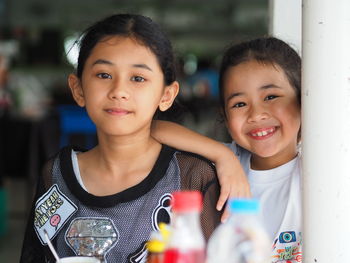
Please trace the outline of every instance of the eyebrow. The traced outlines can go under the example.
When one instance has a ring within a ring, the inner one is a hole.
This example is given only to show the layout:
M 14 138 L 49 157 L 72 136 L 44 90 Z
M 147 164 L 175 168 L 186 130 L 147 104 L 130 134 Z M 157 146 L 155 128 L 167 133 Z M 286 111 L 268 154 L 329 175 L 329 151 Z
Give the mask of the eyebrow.
M 107 60 L 102 59 L 98 59 L 91 65 L 95 66 L 94 65 L 101 64 L 112 65 L 116 65 L 112 62 Z M 140 64 L 133 64 L 131 65 L 132 67 L 141 68 L 148 70 L 152 72 L 154 71 L 147 65 L 142 63 Z
M 259 88 L 260 89 L 264 90 L 274 88 L 281 89 L 283 88 L 274 84 L 268 84 L 266 85 L 265 85 Z
M 244 94 L 244 92 L 238 92 L 230 94 L 226 100 L 226 102 L 227 102 L 234 98 L 235 97 L 236 97 L 240 96 Z
M 135 64 L 131 65 L 134 67 L 141 68 L 148 70 L 153 72 L 153 71 L 150 67 L 145 64 Z
M 260 90 L 264 90 L 276 88 L 278 89 L 282 89 L 281 87 L 273 84 L 269 84 L 262 86 L 258 89 Z M 226 100 L 226 102 L 227 102 L 232 99 L 236 97 L 244 95 L 244 92 L 238 92 L 230 94 Z
M 115 64 L 110 61 L 102 59 L 98 59 L 91 65 L 93 66 L 98 64 L 102 64 L 113 65 Z

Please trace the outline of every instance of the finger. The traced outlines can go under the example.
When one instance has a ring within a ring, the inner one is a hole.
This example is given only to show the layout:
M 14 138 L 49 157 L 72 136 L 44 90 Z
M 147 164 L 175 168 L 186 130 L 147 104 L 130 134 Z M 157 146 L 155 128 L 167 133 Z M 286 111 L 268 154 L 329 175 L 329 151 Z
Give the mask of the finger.
M 239 185 L 238 184 L 235 188 L 234 187 L 235 191 L 231 191 L 229 195 L 229 198 L 251 198 L 251 193 L 249 185 L 243 184 Z
M 221 211 L 224 205 L 228 199 L 230 194 L 230 188 L 226 186 L 222 186 L 220 191 L 220 195 L 217 203 L 216 208 L 218 211 Z
M 227 208 L 226 207 L 221 217 L 221 221 L 222 223 L 226 222 L 226 221 L 228 218 L 230 214 Z
M 229 199 L 234 198 L 239 198 L 246 197 L 248 195 L 247 191 L 243 185 L 235 185 L 237 186 L 232 189 L 231 187 L 231 191 L 229 193 Z
M 247 185 L 245 188 L 244 186 L 242 193 L 242 197 L 247 198 L 251 198 L 252 196 L 250 189 L 249 185 L 248 187 Z
M 252 194 L 249 187 L 248 187 L 245 192 L 245 197 L 250 198 L 252 197 Z

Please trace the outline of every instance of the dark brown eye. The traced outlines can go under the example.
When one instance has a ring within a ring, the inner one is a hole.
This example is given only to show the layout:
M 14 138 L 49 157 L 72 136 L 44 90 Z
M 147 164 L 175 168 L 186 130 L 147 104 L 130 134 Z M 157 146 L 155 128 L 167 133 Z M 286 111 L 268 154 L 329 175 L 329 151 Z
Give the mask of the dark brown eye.
M 140 82 L 144 82 L 145 80 L 143 77 L 139 76 L 134 76 L 130 79 L 133 81 Z
M 97 74 L 98 77 L 104 79 L 111 79 L 112 77 L 110 74 L 106 73 L 101 73 Z
M 237 103 L 232 106 L 234 108 L 238 108 L 243 107 L 247 104 L 243 102 L 239 102 Z
M 274 99 L 278 97 L 279 96 L 273 95 L 269 95 L 267 96 L 266 96 L 264 100 L 265 100 L 265 101 Z

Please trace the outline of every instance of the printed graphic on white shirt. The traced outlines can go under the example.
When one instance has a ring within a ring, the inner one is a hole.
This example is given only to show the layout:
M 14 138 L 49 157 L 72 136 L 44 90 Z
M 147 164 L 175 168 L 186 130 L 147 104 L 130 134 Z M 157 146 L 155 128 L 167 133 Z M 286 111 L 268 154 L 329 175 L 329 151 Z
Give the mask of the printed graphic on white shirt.
M 41 197 L 37 200 L 35 207 L 34 228 L 42 244 L 46 246 L 47 242 L 44 233 L 44 228 L 47 232 L 50 240 L 54 237 L 65 224 L 68 220 L 77 210 L 76 205 L 63 194 L 59 189 L 58 185 L 55 184 Z
M 272 262 L 294 263 L 298 263 L 302 262 L 302 238 L 301 233 L 300 231 L 297 235 L 295 231 L 284 231 L 286 232 L 281 232 L 278 237 L 278 238 L 275 239 L 273 246 L 273 253 L 272 258 L 273 258 Z

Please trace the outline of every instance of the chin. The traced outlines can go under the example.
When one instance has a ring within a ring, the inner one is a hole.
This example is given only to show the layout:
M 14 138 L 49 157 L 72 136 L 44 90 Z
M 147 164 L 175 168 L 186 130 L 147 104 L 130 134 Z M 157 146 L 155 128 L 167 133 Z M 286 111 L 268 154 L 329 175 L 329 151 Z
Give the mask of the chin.
M 278 152 L 273 151 L 269 151 L 263 150 L 261 151 L 253 151 L 252 153 L 258 157 L 261 158 L 268 158 L 275 157 L 277 153 Z

